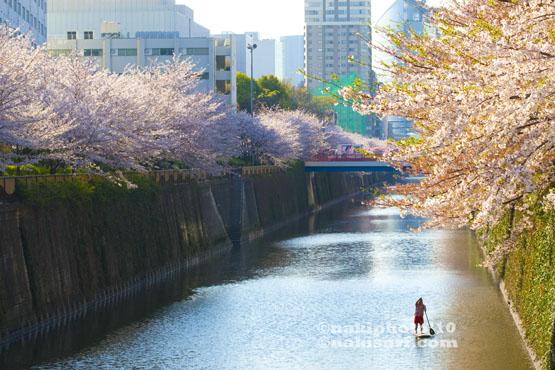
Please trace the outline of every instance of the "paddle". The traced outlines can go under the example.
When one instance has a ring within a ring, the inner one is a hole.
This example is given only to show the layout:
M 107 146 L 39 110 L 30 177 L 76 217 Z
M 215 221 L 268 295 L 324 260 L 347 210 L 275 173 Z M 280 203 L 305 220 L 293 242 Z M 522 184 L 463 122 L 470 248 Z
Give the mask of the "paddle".
M 430 333 L 431 335 L 435 335 L 435 331 L 433 330 L 431 326 L 428 318 L 427 313 L 428 312 L 424 311 L 426 316 L 427 321 L 430 328 Z

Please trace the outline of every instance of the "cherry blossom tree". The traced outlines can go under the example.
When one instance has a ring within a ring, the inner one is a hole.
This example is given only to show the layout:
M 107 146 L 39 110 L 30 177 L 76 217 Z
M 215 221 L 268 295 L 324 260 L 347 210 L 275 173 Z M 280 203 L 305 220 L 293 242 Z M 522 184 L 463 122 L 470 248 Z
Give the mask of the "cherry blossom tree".
M 158 136 L 157 144 L 165 158 L 188 163 L 192 166 L 207 169 L 215 169 L 218 165 L 218 161 L 223 157 L 228 157 L 235 154 L 239 143 L 235 128 L 227 126 L 234 123 L 230 110 L 221 97 L 199 89 L 199 81 L 203 71 L 195 71 L 195 66 L 188 60 L 176 56 L 166 63 L 157 65 L 140 73 L 142 79 L 146 81 L 147 100 L 143 103 L 151 107 L 152 120 L 158 124 L 164 133 Z
M 495 225 L 515 207 L 525 215 L 554 182 L 555 144 L 554 98 L 555 54 L 555 2 L 542 0 L 489 1 L 458 0 L 433 12 L 429 20 L 432 32 L 421 35 L 382 30 L 393 46 L 371 45 L 395 57 L 396 61 L 385 66 L 394 81 L 381 86 L 376 98 L 353 87 L 345 87 L 341 92 L 359 112 L 403 116 L 412 120 L 421 139 L 399 142 L 400 152 L 392 155 L 392 159 L 412 163 L 413 173 L 426 175 L 420 183 L 399 185 L 393 191 L 407 197 L 390 198 L 389 203 L 400 207 L 403 211 L 429 218 L 423 228 L 447 225 L 457 226 L 469 225 L 473 230 Z M 516 235 L 531 225 L 528 216 L 515 221 L 510 237 L 491 256 L 493 263 L 513 248 Z M 553 192 L 542 201 L 549 206 L 553 206 Z
M 46 59 L 45 51 L 41 48 L 34 48 L 30 37 L 19 34 L 17 30 L 10 29 L 4 25 L 0 25 L 0 172 L 9 164 L 21 165 L 33 162 L 21 149 L 33 147 L 36 143 L 32 130 L 33 125 L 46 117 L 47 113 L 40 102 L 45 89 L 43 84 L 42 69 Z
M 308 158 L 325 146 L 347 142 L 362 144 L 368 141 L 365 137 L 342 132 L 339 128 L 325 128 L 318 116 L 302 111 L 264 110 L 255 119 L 242 113 L 233 112 L 222 97 L 200 88 L 201 72 L 187 59 L 177 56 L 170 60 L 145 69 L 128 68 L 123 74 L 112 74 L 76 54 L 56 58 L 48 55 L 44 49 L 33 47 L 30 39 L 6 28 L 0 28 L 0 144 L 5 150 L 0 151 L 0 171 L 9 163 L 25 164 L 41 161 L 48 164 L 52 174 L 62 167 L 99 172 L 103 169 L 144 171 L 155 168 L 161 160 L 184 163 L 191 167 L 217 171 L 226 162 L 226 158 L 252 152 L 261 163 L 285 166 L 295 160 Z M 17 148 L 25 148 L 25 157 Z

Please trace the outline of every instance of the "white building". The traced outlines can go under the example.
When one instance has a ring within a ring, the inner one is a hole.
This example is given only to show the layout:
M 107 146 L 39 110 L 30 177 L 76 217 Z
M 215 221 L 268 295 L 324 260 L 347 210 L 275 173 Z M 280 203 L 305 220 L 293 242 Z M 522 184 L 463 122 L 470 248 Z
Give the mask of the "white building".
M 251 73 L 251 55 L 250 50 L 246 47 L 250 44 L 256 44 L 257 46 L 253 53 L 254 65 L 254 78 L 257 79 L 264 75 L 275 75 L 279 77 L 281 71 L 278 67 L 280 62 L 279 57 L 280 50 L 274 39 L 266 39 L 260 40 L 258 32 L 249 32 L 242 34 L 235 34 L 231 32 L 212 36 L 219 38 L 229 38 L 232 34 L 235 38 L 236 52 L 236 58 L 237 72 L 240 72 L 250 77 Z
M 276 75 L 276 43 L 274 39 L 260 39 L 258 32 L 247 32 L 248 40 L 257 45 L 257 47 L 254 51 L 253 57 L 254 63 L 254 78 L 257 79 L 264 75 L 267 76 L 272 75 Z M 247 75 L 250 75 L 251 64 L 250 61 L 250 51 L 248 51 L 247 60 Z
M 47 48 L 52 55 L 67 55 L 74 52 L 83 57 L 92 59 L 101 67 L 115 73 L 121 73 L 128 67 L 146 67 L 158 62 L 163 62 L 177 54 L 191 59 L 198 69 L 204 71 L 200 88 L 229 96 L 230 105 L 236 107 L 236 51 L 235 38 L 231 37 L 223 39 L 205 36 L 209 31 L 194 22 L 192 10 L 182 6 L 176 6 L 174 0 L 124 0 L 106 2 L 82 0 L 50 0 L 48 4 L 48 22 L 49 26 Z M 202 37 L 193 37 L 199 31 Z
M 294 86 L 298 86 L 304 82 L 304 76 L 297 71 L 304 69 L 304 35 L 295 35 L 293 36 L 282 36 L 280 39 L 280 44 L 278 48 L 278 55 L 277 62 L 278 70 L 276 71 L 278 78 L 285 80 L 289 80 Z
M 0 0 L 0 23 L 5 23 L 13 28 L 19 28 L 21 32 L 26 34 L 28 33 L 32 34 L 35 43 L 38 45 L 45 43 L 47 38 L 46 12 L 47 6 L 46 0 Z
M 247 34 L 236 34 L 231 32 L 227 32 L 222 34 L 216 35 L 212 35 L 213 37 L 218 38 L 228 39 L 234 36 L 236 48 L 236 71 L 250 76 L 250 53 L 247 48 L 247 44 L 252 44 L 252 38 Z
M 48 0 L 48 31 L 47 36 L 49 40 L 74 38 L 78 39 L 101 38 L 101 23 L 106 22 L 116 22 L 121 24 L 121 37 L 128 38 L 164 38 L 187 37 L 209 37 L 209 30 L 194 22 L 194 14 L 193 10 L 183 5 L 176 5 L 174 0 L 128 0 L 106 1 L 74 0 Z

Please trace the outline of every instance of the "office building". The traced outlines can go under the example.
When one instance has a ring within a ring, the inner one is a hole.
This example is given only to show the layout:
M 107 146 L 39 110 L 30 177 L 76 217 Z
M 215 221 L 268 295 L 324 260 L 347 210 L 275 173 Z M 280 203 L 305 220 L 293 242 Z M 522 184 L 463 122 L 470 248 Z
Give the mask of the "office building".
M 0 0 L 0 23 L 4 23 L 13 28 L 19 28 L 20 32 L 27 34 L 31 34 L 35 44 L 40 45 L 45 44 L 47 37 L 47 29 L 46 16 L 47 4 L 46 0 Z
M 304 83 L 304 75 L 297 72 L 300 70 L 304 70 L 304 35 L 295 35 L 293 36 L 282 36 L 280 39 L 280 44 L 277 50 L 276 71 L 278 78 L 290 81 L 295 86 L 299 86 Z

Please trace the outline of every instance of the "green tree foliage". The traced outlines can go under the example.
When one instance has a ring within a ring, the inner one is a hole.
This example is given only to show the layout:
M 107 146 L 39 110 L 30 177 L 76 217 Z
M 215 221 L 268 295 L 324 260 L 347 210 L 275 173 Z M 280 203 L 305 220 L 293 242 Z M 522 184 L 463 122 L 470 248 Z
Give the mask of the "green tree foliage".
M 247 112 L 251 114 L 250 105 L 250 98 L 251 80 L 248 76 L 244 74 L 239 72 L 237 75 L 237 98 L 238 110 Z M 255 79 L 253 88 L 255 97 L 261 93 L 261 89 L 257 81 Z
M 334 99 L 328 96 L 318 97 L 313 96 L 307 89 L 295 87 L 289 81 L 281 81 L 276 77 L 272 75 L 268 76 L 263 76 L 254 81 L 253 92 L 254 90 L 254 107 L 255 111 L 262 108 L 279 108 L 285 110 L 294 110 L 301 109 L 322 118 L 328 117 L 333 110 Z M 237 77 L 237 94 L 238 110 L 250 113 L 250 98 L 251 78 L 244 74 L 238 72 Z
M 290 97 L 287 90 L 287 85 L 281 82 L 278 78 L 273 75 L 262 76 L 258 79 L 258 83 L 262 89 L 262 93 L 257 96 L 257 102 L 262 105 L 268 108 L 280 107 L 285 110 L 291 110 L 292 104 Z

